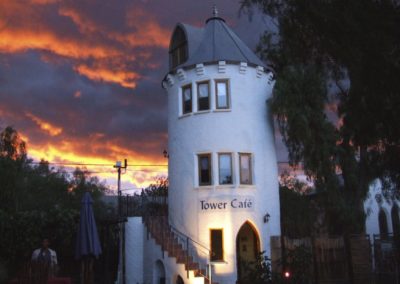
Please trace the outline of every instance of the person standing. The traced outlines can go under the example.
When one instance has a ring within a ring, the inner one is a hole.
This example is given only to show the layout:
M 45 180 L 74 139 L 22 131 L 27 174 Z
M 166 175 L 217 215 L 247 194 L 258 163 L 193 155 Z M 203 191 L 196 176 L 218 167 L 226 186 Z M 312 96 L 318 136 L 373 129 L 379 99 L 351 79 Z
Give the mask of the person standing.
M 50 242 L 48 238 L 43 239 L 41 248 L 39 248 L 33 251 L 31 260 L 32 260 L 33 275 L 36 279 L 37 277 L 41 278 L 53 277 L 56 275 L 58 263 L 57 259 L 57 255 L 55 251 L 49 248 Z

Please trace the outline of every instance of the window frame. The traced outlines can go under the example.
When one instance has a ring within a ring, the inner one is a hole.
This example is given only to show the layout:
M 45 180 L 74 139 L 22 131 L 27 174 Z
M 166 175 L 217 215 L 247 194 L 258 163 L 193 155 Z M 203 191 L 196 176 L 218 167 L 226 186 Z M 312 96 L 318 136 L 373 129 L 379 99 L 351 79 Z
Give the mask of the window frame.
M 230 89 L 230 84 L 229 79 L 216 79 L 215 82 L 215 108 L 218 110 L 226 110 L 231 108 Z M 225 83 L 226 87 L 226 95 L 227 107 L 219 107 L 218 98 L 218 83 Z
M 240 185 L 253 185 L 253 155 L 250 153 L 239 153 L 239 179 Z M 249 158 L 249 177 L 250 181 L 247 183 L 244 182 L 242 178 L 242 165 L 241 160 L 242 162 L 242 156 L 248 156 Z
M 212 173 L 213 169 L 212 164 L 212 154 L 210 153 L 200 153 L 198 154 L 197 155 L 198 174 L 198 182 L 199 186 L 211 186 L 213 183 L 213 177 Z M 207 183 L 202 183 L 201 180 L 201 170 L 202 172 L 201 165 L 201 157 L 208 157 L 209 161 L 209 167 L 208 171 L 209 177 L 209 182 Z
M 218 153 L 218 184 L 221 185 L 233 185 L 234 183 L 234 178 L 233 173 L 234 175 L 233 162 L 233 153 L 229 152 L 222 152 Z M 221 174 L 220 161 L 220 157 L 223 155 L 229 155 L 230 157 L 230 166 L 231 178 L 231 182 L 229 183 L 221 183 Z
M 181 97 L 182 115 L 184 115 L 188 114 L 193 113 L 193 91 L 192 84 L 188 84 L 181 87 L 181 93 L 182 91 Z M 190 90 L 190 110 L 191 111 L 185 112 L 185 90 L 188 89 Z
M 188 57 L 188 43 L 187 39 L 186 34 L 183 28 L 178 26 L 174 31 L 172 37 L 170 44 L 169 52 L 170 56 L 170 68 L 175 68 L 180 65 L 187 61 Z
M 210 228 L 210 247 L 211 251 L 210 260 L 212 262 L 224 262 L 225 258 L 224 259 L 225 254 L 224 247 L 224 229 L 222 228 Z M 221 231 L 221 258 L 219 259 L 215 259 L 213 253 L 213 244 L 212 231 Z
M 211 87 L 210 80 L 206 80 L 202 81 L 196 82 L 197 90 L 197 110 L 198 112 L 205 111 L 209 111 L 211 108 Z M 202 84 L 207 84 L 208 86 L 208 109 L 206 109 L 200 110 L 200 105 L 199 100 L 200 102 L 200 95 L 199 97 L 200 92 L 199 91 L 199 86 Z

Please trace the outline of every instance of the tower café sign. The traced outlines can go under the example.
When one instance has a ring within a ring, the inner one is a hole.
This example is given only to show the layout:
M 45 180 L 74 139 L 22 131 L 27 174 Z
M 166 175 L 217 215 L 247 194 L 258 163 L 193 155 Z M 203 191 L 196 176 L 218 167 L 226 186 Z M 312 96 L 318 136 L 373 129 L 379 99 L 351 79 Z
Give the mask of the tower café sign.
M 247 196 L 220 196 L 222 197 L 207 198 L 203 198 L 199 199 L 198 205 L 199 211 L 205 213 L 209 212 L 234 211 L 254 211 L 255 203 L 253 197 Z

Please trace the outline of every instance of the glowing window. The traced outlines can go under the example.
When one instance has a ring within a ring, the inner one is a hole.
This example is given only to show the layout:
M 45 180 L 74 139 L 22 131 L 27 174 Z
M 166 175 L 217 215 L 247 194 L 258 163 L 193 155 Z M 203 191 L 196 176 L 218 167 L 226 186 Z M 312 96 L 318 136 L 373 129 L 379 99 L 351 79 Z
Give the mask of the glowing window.
M 240 153 L 239 156 L 239 161 L 240 167 L 239 165 L 240 173 L 240 183 L 243 184 L 252 184 L 252 163 L 251 154 Z

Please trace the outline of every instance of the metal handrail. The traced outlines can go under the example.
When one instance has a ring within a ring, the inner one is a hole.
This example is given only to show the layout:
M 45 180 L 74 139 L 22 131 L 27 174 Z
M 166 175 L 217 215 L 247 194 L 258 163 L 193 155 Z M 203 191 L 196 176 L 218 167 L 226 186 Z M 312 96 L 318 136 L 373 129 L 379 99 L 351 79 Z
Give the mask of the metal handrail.
M 171 231 L 175 232 L 182 236 L 183 237 L 188 239 L 195 244 L 205 250 L 205 251 L 211 255 L 211 249 L 208 248 L 204 245 L 194 240 L 188 236 L 181 232 L 177 229 L 171 225 L 169 225 L 171 229 Z
M 161 234 L 162 241 L 161 248 L 164 254 L 165 249 L 164 244 L 164 236 L 166 232 L 165 229 L 168 228 L 168 231 L 172 233 L 174 238 L 178 244 L 182 246 L 186 252 L 185 259 L 187 274 L 188 279 L 189 277 L 190 263 L 189 259 L 192 258 L 193 262 L 198 264 L 199 266 L 197 273 L 208 279 L 210 283 L 212 283 L 211 258 L 212 253 L 211 250 L 202 244 L 194 240 L 177 229 L 168 223 L 166 216 L 153 216 L 156 218 L 151 218 L 152 220 L 146 218 L 146 222 L 148 222 L 149 227 L 155 228 L 156 225 L 161 230 Z M 199 255 L 199 251 L 205 254 L 205 258 L 201 258 Z M 205 271 L 205 276 L 202 272 L 202 268 L 204 262 L 205 266 L 203 268 Z M 172 254 L 176 253 L 174 252 L 174 245 L 172 245 Z M 203 261 L 206 260 L 206 263 Z

